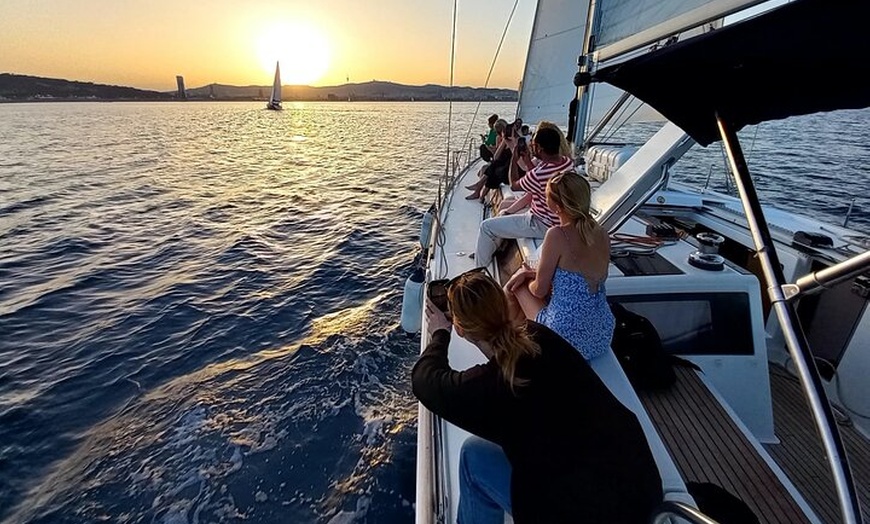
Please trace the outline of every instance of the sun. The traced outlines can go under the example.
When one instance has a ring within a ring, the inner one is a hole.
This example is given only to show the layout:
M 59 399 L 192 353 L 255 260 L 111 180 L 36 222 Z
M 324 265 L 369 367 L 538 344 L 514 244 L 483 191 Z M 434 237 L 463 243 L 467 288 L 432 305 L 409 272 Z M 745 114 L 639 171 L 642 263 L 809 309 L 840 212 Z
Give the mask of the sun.
M 257 53 L 262 68 L 270 76 L 274 74 L 276 62 L 280 62 L 281 80 L 283 85 L 309 85 L 320 79 L 328 71 L 330 55 L 329 42 L 322 32 L 314 26 L 298 22 L 285 22 L 271 25 L 260 32 L 257 42 Z

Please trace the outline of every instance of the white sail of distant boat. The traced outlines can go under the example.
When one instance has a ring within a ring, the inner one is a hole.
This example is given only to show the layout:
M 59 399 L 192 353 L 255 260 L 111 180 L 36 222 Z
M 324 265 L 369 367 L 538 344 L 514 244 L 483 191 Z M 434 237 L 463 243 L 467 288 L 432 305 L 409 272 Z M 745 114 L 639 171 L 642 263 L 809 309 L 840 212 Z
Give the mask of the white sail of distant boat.
M 274 110 L 282 110 L 281 101 L 281 83 L 279 62 L 276 62 L 275 74 L 271 93 L 269 101 L 266 106 L 267 109 Z

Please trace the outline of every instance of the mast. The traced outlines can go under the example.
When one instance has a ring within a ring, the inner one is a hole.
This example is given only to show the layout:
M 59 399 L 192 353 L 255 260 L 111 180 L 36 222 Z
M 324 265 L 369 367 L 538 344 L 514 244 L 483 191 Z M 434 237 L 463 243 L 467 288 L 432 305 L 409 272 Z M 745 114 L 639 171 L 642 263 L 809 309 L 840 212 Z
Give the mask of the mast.
M 574 145 L 575 149 L 585 141 L 585 129 L 587 125 L 589 116 L 589 82 L 580 80 L 590 75 L 591 54 L 594 50 L 594 42 L 599 20 L 597 13 L 597 0 L 590 0 L 586 19 L 587 23 L 582 53 L 578 58 L 578 72 L 573 83 L 578 87 L 569 112 L 568 129 L 568 138 Z

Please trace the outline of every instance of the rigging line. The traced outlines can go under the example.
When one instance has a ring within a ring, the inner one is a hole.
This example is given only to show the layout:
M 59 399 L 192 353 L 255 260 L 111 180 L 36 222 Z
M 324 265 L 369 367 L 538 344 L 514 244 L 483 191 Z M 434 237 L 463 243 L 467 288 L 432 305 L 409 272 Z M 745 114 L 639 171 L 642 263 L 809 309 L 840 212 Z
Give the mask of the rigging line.
M 618 117 L 614 116 L 608 123 L 606 127 L 601 129 L 598 133 L 599 138 L 597 138 L 597 142 L 609 142 L 615 133 L 614 126 L 614 121 Z M 596 108 L 595 94 L 598 89 L 598 84 L 591 84 L 587 96 L 589 101 L 587 110 L 591 116 Z M 619 111 L 624 112 L 626 108 L 623 108 Z M 583 139 L 588 141 L 588 138 Z
M 458 0 L 454 0 L 453 4 L 451 46 L 450 58 L 449 87 L 454 88 L 455 60 L 456 30 L 457 23 Z M 449 176 L 450 166 L 450 149 L 451 139 L 453 99 L 452 88 L 448 108 L 448 123 L 446 149 L 445 170 L 445 178 Z
M 514 4 L 506 22 L 486 78 L 485 80 L 484 87 L 488 87 L 496 63 L 503 45 L 509 27 L 519 2 L 519 0 L 515 0 Z M 481 104 L 479 100 L 473 116 L 467 133 L 463 143 L 469 143 L 473 127 Z
M 632 116 L 642 107 L 642 104 L 628 117 L 621 123 L 619 121 L 628 110 L 632 101 L 637 99 L 632 97 L 620 108 L 619 113 L 614 115 L 605 127 L 598 132 L 599 137 L 596 142 L 609 142 L 615 134 L 627 121 Z M 597 90 L 597 85 L 593 83 L 590 87 L 588 97 L 589 101 L 589 114 L 594 113 L 596 99 L 595 94 Z
M 632 103 L 632 100 L 637 101 L 637 99 L 630 99 L 625 106 L 618 117 L 621 121 L 614 124 L 615 128 L 613 132 L 614 134 L 618 131 L 624 126 L 628 125 L 628 122 L 643 108 L 644 104 L 643 102 L 638 103 L 633 110 L 629 113 L 630 108 Z
M 734 177 L 730 170 L 728 168 L 728 159 L 726 151 L 724 146 L 720 140 L 719 145 L 719 150 L 721 154 L 723 162 L 723 168 L 724 178 L 726 189 L 726 194 L 732 195 L 735 191 L 732 191 L 732 184 L 735 184 Z
M 628 124 L 629 120 L 643 107 L 644 103 L 638 101 L 637 97 L 631 96 L 625 103 L 622 108 L 620 108 L 619 113 L 613 117 L 606 130 L 602 133 L 604 136 L 602 141 L 609 142 L 618 131 Z M 629 113 L 630 108 L 634 102 L 639 102 L 633 110 Z
M 447 262 L 443 247 L 446 242 L 446 235 L 440 220 L 444 211 L 449 205 L 449 200 L 452 200 L 453 186 L 456 182 L 451 176 L 451 153 L 450 146 L 452 138 L 452 117 L 453 101 L 451 96 L 448 106 L 448 124 L 445 160 L 445 169 L 442 179 L 439 183 L 439 194 L 438 199 L 439 209 L 436 210 L 435 223 L 436 230 L 435 245 L 440 247 L 442 264 L 440 265 L 441 271 L 445 270 Z M 454 87 L 456 30 L 458 9 L 458 0 L 454 0 L 453 4 L 452 23 L 449 82 L 450 87 Z M 440 190 L 442 180 L 444 184 L 444 191 L 443 196 Z
M 755 132 L 752 139 L 750 143 L 750 148 L 748 153 L 746 156 L 746 160 L 748 164 L 752 158 L 752 154 L 754 150 L 754 147 L 757 141 L 758 132 L 761 126 L 761 123 L 755 125 Z

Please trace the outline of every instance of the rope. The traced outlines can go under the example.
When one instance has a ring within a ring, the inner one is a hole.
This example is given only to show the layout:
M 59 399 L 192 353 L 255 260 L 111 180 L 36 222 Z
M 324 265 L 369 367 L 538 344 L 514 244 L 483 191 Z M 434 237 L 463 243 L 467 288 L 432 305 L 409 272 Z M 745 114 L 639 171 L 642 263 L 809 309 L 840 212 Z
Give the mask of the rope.
M 655 237 L 636 235 L 621 233 L 615 233 L 610 235 L 611 243 L 611 257 L 623 257 L 633 255 L 653 255 L 661 246 L 671 245 L 675 244 L 678 240 L 667 240 Z M 680 237 L 683 237 L 685 233 L 681 232 Z

